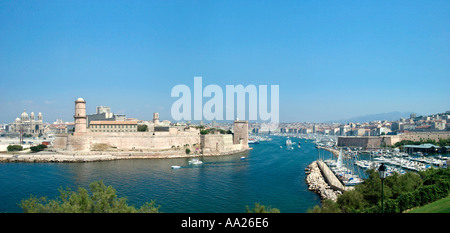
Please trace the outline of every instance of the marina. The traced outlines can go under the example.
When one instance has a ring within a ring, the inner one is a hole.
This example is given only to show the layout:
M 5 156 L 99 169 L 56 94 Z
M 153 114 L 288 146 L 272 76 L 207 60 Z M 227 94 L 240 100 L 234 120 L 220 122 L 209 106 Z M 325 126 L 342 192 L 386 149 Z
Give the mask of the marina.
M 306 139 L 315 144 L 318 149 L 317 161 L 324 161 L 333 173 L 344 186 L 349 187 L 363 183 L 367 176 L 365 172 L 368 169 L 378 169 L 381 164 L 385 164 L 387 171 L 387 175 L 389 176 L 395 173 L 402 174 L 409 172 L 419 172 L 434 167 L 447 167 L 448 155 L 435 154 L 428 156 L 420 152 L 408 153 L 393 148 L 364 151 L 359 148 L 339 148 L 335 145 L 337 141 L 335 136 L 327 135 L 298 135 L 280 134 L 287 138 L 286 144 L 293 144 L 291 140 L 300 139 Z M 332 153 L 324 153 L 324 151 L 330 152 Z

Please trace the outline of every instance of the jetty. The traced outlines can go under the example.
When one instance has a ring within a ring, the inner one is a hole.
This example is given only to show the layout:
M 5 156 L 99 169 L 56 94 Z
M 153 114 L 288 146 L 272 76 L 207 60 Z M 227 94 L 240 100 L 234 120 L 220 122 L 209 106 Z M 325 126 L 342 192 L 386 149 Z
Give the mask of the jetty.
M 308 174 L 306 178 L 306 182 L 309 187 L 308 189 L 317 193 L 321 196 L 321 199 L 329 199 L 333 201 L 337 201 L 338 196 L 344 192 L 353 189 L 353 187 L 345 187 L 338 179 L 331 170 L 324 162 L 319 160 L 320 161 L 315 161 L 309 165 L 307 169 L 306 168 Z
M 317 161 L 318 166 L 321 171 L 323 176 L 324 176 L 325 180 L 332 189 L 335 190 L 343 192 L 349 189 L 345 187 L 344 186 L 338 179 L 327 165 L 322 161 Z

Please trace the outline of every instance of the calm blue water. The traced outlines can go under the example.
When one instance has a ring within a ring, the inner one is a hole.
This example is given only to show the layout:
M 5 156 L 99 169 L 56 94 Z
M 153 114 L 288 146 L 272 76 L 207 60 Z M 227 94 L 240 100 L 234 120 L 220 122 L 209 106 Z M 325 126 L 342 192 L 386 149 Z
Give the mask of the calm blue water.
M 194 166 L 188 165 L 188 159 L 167 159 L 125 160 L 101 162 L 81 163 L 0 163 L 0 212 L 22 212 L 21 208 L 17 204 L 23 199 L 29 198 L 31 194 L 37 196 L 45 196 L 52 198 L 59 196 L 58 187 L 77 189 L 78 185 L 88 189 L 89 183 L 101 179 L 107 185 L 113 186 L 117 191 L 118 197 L 127 197 L 129 203 L 138 207 L 147 201 L 154 200 L 161 206 L 160 211 L 168 213 L 198 213 L 245 212 L 245 205 L 253 206 L 256 201 L 277 208 L 284 213 L 292 212 L 303 213 L 321 202 L 318 195 L 307 190 L 304 168 L 317 158 L 318 153 L 312 142 L 305 143 L 305 139 L 301 138 L 302 147 L 289 150 L 284 146 L 286 138 L 274 136 L 272 141 L 251 145 L 254 149 L 248 153 L 218 157 L 207 157 L 199 158 L 205 163 L 200 166 Z M 181 169 L 171 169 L 171 165 L 181 165 Z M 240 156 L 246 156 L 247 160 L 241 161 Z M 292 139 L 297 142 L 301 139 Z

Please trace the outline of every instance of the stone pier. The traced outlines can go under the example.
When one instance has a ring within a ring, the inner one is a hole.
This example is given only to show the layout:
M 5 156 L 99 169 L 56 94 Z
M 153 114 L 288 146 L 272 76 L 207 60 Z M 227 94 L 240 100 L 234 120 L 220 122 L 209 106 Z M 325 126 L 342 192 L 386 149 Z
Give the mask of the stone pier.
M 318 166 L 320 169 L 326 181 L 330 186 L 332 189 L 343 192 L 347 190 L 346 189 L 344 186 L 337 178 L 329 168 L 323 161 L 317 161 Z
M 338 195 L 342 194 L 342 192 L 333 190 L 327 183 L 324 178 L 323 179 L 322 173 L 318 165 L 317 161 L 315 161 L 308 166 L 309 172 L 308 176 L 306 178 L 306 183 L 307 183 L 309 187 L 308 189 L 317 193 L 320 195 L 321 199 L 329 199 L 333 201 L 337 201 L 337 199 Z

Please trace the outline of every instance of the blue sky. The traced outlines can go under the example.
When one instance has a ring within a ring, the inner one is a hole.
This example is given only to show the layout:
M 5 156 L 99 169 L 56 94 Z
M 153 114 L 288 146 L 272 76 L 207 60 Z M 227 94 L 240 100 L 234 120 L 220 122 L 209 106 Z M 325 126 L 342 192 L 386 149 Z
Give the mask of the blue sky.
M 170 97 L 171 88 L 178 84 L 184 84 L 193 88 L 193 76 L 203 76 L 203 85 L 216 84 L 225 89 L 225 85 L 280 85 L 280 121 L 285 122 L 302 121 L 319 122 L 342 119 L 363 115 L 395 111 L 428 114 L 450 110 L 450 1 L 78 1 L 43 1 L 0 1 L 0 123 L 12 122 L 26 108 L 28 112 L 43 112 L 45 122 L 52 122 L 57 118 L 73 121 L 74 102 L 79 96 L 86 99 L 89 113 L 93 113 L 97 105 L 111 106 L 113 112 L 141 119 L 152 119 L 152 112 L 159 112 L 161 119 L 171 119 L 170 108 L 175 99 Z

